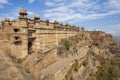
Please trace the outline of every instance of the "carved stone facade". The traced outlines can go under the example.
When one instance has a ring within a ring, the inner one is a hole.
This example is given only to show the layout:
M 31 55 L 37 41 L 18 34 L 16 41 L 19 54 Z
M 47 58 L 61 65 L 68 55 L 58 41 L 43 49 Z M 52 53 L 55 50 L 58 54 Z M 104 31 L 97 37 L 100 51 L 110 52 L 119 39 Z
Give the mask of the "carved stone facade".
M 56 19 L 52 24 L 48 19 L 45 21 L 40 19 L 40 16 L 37 14 L 35 14 L 34 19 L 31 19 L 27 17 L 27 12 L 23 7 L 21 10 L 20 8 L 19 16 L 17 20 L 10 21 L 8 18 L 5 18 L 2 22 L 1 20 L 0 31 L 0 37 L 2 37 L 6 39 L 11 45 L 15 45 L 16 47 L 19 46 L 19 49 L 21 54 L 20 58 L 23 58 L 29 54 L 35 51 L 41 51 L 47 49 L 45 48 L 50 48 L 52 46 L 57 46 L 61 40 L 62 39 L 68 38 L 68 37 L 76 35 L 80 32 L 80 28 L 75 26 L 72 26 L 67 23 L 65 24 L 67 25 L 60 24 Z

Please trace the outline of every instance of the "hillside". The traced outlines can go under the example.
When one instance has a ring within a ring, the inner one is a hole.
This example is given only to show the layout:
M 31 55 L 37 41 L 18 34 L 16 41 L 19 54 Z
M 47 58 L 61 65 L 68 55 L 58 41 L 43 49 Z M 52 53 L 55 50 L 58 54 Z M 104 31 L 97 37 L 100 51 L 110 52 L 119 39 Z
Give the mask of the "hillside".
M 117 44 L 120 45 L 120 36 L 115 36 L 113 37 Z
M 82 31 L 77 35 L 73 36 L 66 39 L 62 39 L 58 46 L 53 46 L 55 47 L 50 49 L 42 52 L 35 52 L 28 55 L 25 59 L 21 60 L 14 57 L 9 54 L 9 51 L 3 50 L 1 46 L 1 50 L 0 57 L 1 62 L 0 63 L 3 65 L 0 65 L 0 80 L 46 80 L 120 80 L 120 46 L 117 45 L 113 38 L 111 34 L 108 34 L 104 32 L 98 31 Z M 7 45 L 2 45 L 5 46 Z

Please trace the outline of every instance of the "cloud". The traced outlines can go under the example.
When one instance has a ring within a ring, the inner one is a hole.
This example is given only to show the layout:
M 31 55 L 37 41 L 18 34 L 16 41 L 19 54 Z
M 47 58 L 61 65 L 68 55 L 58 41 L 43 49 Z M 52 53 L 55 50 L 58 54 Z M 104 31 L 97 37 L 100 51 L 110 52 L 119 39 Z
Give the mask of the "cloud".
M 66 1 L 60 0 L 47 0 L 46 2 L 45 0 L 45 5 L 51 7 L 55 7 L 64 5 L 64 2 Z
M 8 2 L 8 0 L 0 0 L 0 9 L 2 9 L 4 4 L 7 4 Z
M 114 29 L 120 29 L 120 24 L 115 24 L 113 25 L 109 26 Z
M 0 0 L 0 4 L 4 4 L 8 3 L 8 0 Z
M 28 15 L 28 17 L 33 17 L 35 13 L 36 12 L 31 11 L 27 11 Z
M 34 15 L 34 12 L 30 11 L 26 12 L 29 14 L 27 15 Z
M 109 5 L 111 8 L 115 8 L 120 9 L 120 0 L 108 0 Z
M 114 24 L 107 27 L 110 27 L 106 29 L 106 32 L 110 33 L 114 35 L 120 35 L 120 24 Z
M 45 2 L 46 7 L 47 6 L 51 6 L 56 5 L 52 2 Z
M 35 1 L 33 0 L 29 0 L 29 3 L 33 3 Z
M 86 20 L 93 19 L 104 18 L 104 17 L 116 14 L 119 14 L 120 12 L 120 0 L 107 0 L 102 2 L 101 0 L 93 0 L 95 1 L 89 0 L 73 0 L 75 1 L 71 0 L 45 0 L 45 5 L 49 7 L 49 8 L 44 11 L 45 15 L 44 13 L 44 17 L 46 17 L 52 20 L 53 21 L 54 19 L 58 19 L 61 22 L 70 21 L 74 20 L 74 22 L 77 21 Z
M 5 13 L 0 13 L 0 20 L 3 20 L 4 18 L 8 18 L 12 20 L 17 19 L 17 18 L 19 14 L 18 15 L 20 8 L 13 8 L 15 9 L 11 9 L 9 12 Z M 10 16 L 13 15 L 15 16 Z

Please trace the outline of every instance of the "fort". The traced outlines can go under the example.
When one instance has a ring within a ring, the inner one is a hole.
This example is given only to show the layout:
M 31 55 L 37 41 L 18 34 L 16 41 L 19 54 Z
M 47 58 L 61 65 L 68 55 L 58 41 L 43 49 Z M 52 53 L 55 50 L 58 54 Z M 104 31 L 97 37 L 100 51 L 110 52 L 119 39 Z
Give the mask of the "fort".
M 0 80 L 98 80 L 98 79 L 102 80 L 106 79 L 108 80 L 112 80 L 109 78 L 116 79 L 120 79 L 118 74 L 119 71 L 119 61 L 120 46 L 116 44 L 111 34 L 106 33 L 102 31 L 90 31 L 86 30 L 82 27 L 71 25 L 67 23 L 65 24 L 60 23 L 56 20 L 52 22 L 49 21 L 49 19 L 43 20 L 41 20 L 40 16 L 37 14 L 34 15 L 34 18 L 28 18 L 27 15 L 28 15 L 27 11 L 23 8 L 21 8 L 19 12 L 19 14 L 18 19 L 15 20 L 11 20 L 8 18 L 3 19 L 0 23 Z M 112 74 L 114 73 L 106 74 L 106 72 L 109 73 L 113 68 L 113 72 L 114 72 L 118 71 L 115 75 Z M 116 76 L 117 77 L 114 77 L 106 78 L 110 75 Z M 108 75 L 106 76 L 101 76 L 101 74 L 103 75 Z M 117 70 L 114 70 L 114 66 L 115 68 Z
M 56 20 L 52 23 L 53 22 L 49 22 L 49 19 L 44 20 L 46 21 L 40 19 L 40 16 L 37 14 L 35 14 L 34 19 L 28 18 L 27 15 L 28 15 L 26 10 L 23 8 L 21 8 L 19 14 L 19 16 L 17 20 L 10 21 L 10 19 L 9 18 L 5 18 L 2 22 L 1 20 L 0 29 L 0 39 L 4 41 L 4 43 L 8 44 L 9 42 L 10 46 L 10 50 L 11 51 L 16 51 L 18 55 L 19 53 L 19 58 L 23 59 L 24 58 L 29 54 L 36 51 L 40 51 L 51 48 L 51 46 L 57 46 L 62 39 L 66 39 L 71 36 L 77 35 L 81 30 L 80 27 L 72 26 L 67 23 L 65 25 L 61 24 Z M 11 49 L 15 49 L 13 50 L 11 50 Z

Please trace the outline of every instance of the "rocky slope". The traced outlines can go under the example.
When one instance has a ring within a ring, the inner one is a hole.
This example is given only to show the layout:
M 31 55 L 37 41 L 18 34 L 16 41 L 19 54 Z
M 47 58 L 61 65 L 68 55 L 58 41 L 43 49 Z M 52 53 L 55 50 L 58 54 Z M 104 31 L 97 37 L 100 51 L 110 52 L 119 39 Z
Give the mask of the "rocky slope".
M 115 36 L 113 37 L 117 44 L 120 46 L 120 36 Z
M 22 70 L 20 66 L 15 62 L 7 55 L 1 50 L 0 51 L 0 80 L 33 80 L 33 78 L 23 70 Z

